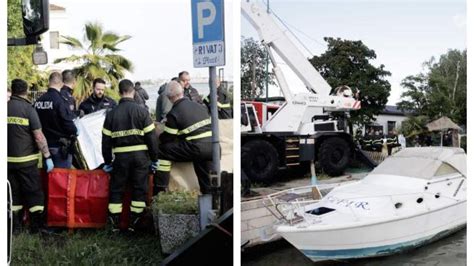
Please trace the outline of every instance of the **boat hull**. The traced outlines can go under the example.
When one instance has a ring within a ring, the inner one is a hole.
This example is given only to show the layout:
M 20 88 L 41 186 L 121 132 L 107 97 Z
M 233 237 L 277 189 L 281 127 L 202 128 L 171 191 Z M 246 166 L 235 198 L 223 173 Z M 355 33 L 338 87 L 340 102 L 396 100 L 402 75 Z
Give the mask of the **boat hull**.
M 390 255 L 422 246 L 451 234 L 463 228 L 466 224 L 466 200 L 447 207 L 417 215 L 390 220 L 383 222 L 368 224 L 359 224 L 355 223 L 349 226 L 330 229 L 323 226 L 311 226 L 307 228 L 301 228 L 284 226 L 280 226 L 276 229 L 282 236 L 309 258 L 314 261 L 348 259 L 373 257 Z

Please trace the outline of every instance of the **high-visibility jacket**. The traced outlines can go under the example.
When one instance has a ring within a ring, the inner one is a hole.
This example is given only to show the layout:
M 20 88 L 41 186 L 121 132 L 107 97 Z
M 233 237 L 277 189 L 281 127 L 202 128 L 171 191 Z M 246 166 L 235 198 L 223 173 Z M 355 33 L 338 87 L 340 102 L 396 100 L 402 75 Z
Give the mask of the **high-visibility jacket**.
M 164 131 L 160 136 L 160 141 L 164 143 L 182 140 L 197 142 L 210 142 L 212 134 L 211 127 L 211 120 L 207 110 L 204 106 L 198 103 L 191 101 L 187 98 L 181 98 L 174 103 L 172 109 L 168 112 L 166 121 Z
M 24 98 L 14 95 L 8 103 L 7 121 L 8 125 L 7 129 L 8 135 L 8 151 L 7 155 L 8 167 L 11 168 L 28 167 L 37 164 L 40 154 L 34 139 L 33 130 L 41 129 L 41 124 L 37 113 L 28 100 Z
M 102 152 L 105 164 L 110 164 L 112 160 L 112 153 L 120 153 L 142 151 L 148 151 L 151 160 L 154 161 L 158 159 L 158 149 L 157 140 L 155 132 L 155 126 L 147 110 L 139 105 L 131 98 L 123 98 L 119 101 L 119 105 L 107 113 L 102 132 Z

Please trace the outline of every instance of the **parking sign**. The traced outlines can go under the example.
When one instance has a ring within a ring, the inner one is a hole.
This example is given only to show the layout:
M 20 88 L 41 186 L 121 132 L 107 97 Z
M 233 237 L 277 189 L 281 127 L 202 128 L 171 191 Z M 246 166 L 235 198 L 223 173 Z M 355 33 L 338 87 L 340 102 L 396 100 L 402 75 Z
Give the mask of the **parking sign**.
M 192 18 L 193 40 L 193 49 L 194 67 L 198 68 L 202 67 L 221 66 L 225 65 L 225 39 L 224 16 L 224 0 L 192 0 Z

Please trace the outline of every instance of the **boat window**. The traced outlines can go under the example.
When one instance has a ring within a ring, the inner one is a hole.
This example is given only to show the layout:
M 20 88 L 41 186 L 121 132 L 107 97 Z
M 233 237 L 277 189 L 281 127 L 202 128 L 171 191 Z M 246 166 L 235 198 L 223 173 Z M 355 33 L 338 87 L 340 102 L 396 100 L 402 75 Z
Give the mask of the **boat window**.
M 321 215 L 334 211 L 335 209 L 324 207 L 318 207 L 318 208 L 305 212 L 313 215 L 317 215 L 317 216 Z
M 454 174 L 459 172 L 450 165 L 443 162 L 437 170 L 435 174 L 435 176 L 440 176 L 450 174 Z

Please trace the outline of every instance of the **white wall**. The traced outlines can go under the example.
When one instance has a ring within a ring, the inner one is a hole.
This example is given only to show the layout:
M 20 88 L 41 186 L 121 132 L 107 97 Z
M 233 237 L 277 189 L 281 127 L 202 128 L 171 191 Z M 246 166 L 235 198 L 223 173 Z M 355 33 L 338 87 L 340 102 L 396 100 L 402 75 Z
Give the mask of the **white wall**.
M 63 44 L 59 44 L 59 49 L 51 49 L 50 36 L 50 32 L 58 31 L 60 36 L 63 35 L 70 35 L 69 30 L 69 21 L 67 13 L 67 10 L 50 10 L 50 24 L 49 31 L 41 35 L 41 41 L 44 49 L 48 55 L 48 64 L 39 66 L 40 70 L 51 71 L 55 70 L 60 71 L 65 69 L 69 69 L 74 67 L 74 65 L 70 63 L 64 63 L 54 64 L 54 61 L 59 58 L 68 57 L 76 52 Z
M 378 116 L 377 117 L 375 123 L 383 126 L 383 130 L 384 134 L 388 134 L 388 121 L 394 121 L 396 122 L 395 129 L 398 129 L 401 125 L 402 121 L 406 120 L 407 118 L 406 116 L 392 115 L 382 114 Z

